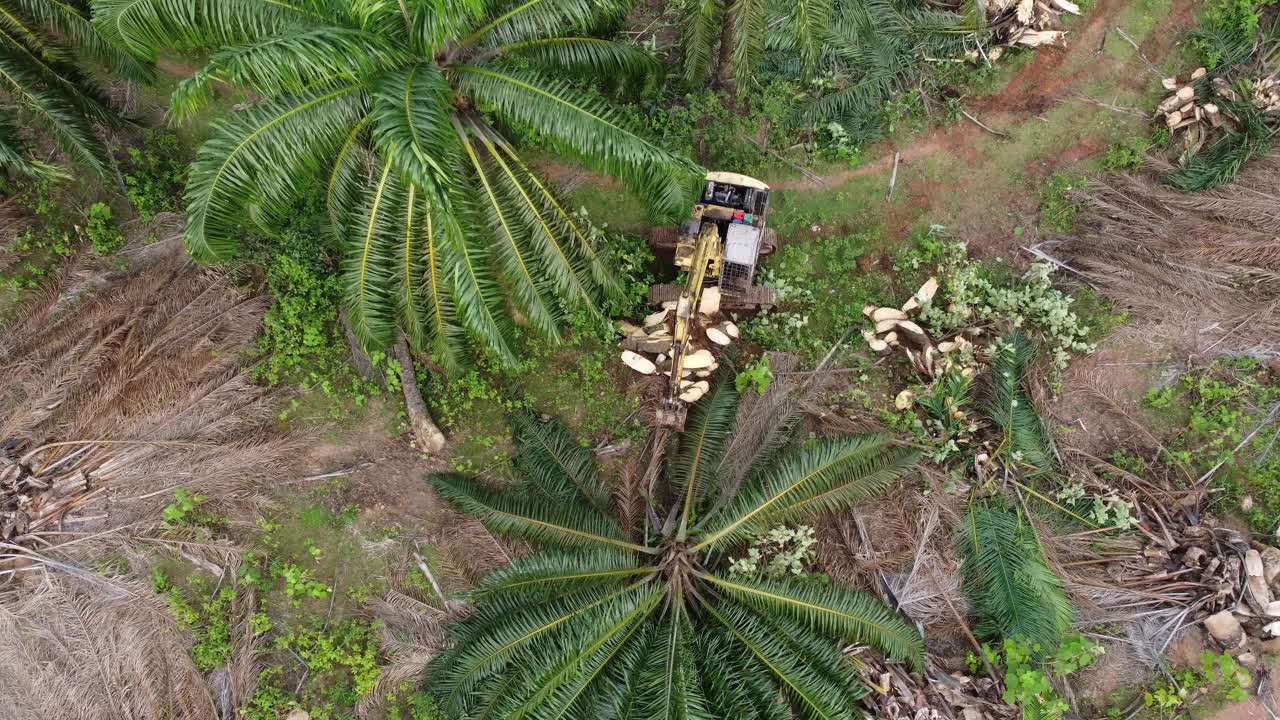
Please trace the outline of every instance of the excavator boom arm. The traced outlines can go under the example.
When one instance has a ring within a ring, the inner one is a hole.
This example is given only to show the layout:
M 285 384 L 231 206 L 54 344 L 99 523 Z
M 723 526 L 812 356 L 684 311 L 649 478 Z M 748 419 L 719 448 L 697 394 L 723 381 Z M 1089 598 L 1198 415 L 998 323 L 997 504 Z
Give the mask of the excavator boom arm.
M 704 222 L 698 235 L 694 251 L 691 257 L 686 285 L 677 302 L 675 310 L 675 324 L 670 354 L 672 360 L 665 404 L 670 408 L 676 406 L 685 357 L 688 350 L 693 321 L 697 314 L 705 281 L 713 265 L 718 265 L 723 252 L 718 228 L 714 222 Z

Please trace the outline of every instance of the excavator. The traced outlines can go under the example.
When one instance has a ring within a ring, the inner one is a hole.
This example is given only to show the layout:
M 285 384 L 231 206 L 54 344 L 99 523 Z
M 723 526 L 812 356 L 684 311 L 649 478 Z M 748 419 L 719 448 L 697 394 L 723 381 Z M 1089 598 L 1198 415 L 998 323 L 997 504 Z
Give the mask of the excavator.
M 652 234 L 650 242 L 656 252 L 674 250 L 675 267 L 688 273 L 684 285 L 661 284 L 650 287 L 650 302 L 660 305 L 674 301 L 674 325 L 669 353 L 670 364 L 665 391 L 655 414 L 656 425 L 682 431 L 689 404 L 681 398 L 681 382 L 693 332 L 707 287 L 716 287 L 720 296 L 719 309 L 752 310 L 773 306 L 775 298 L 773 289 L 753 285 L 758 259 L 776 248 L 776 234 L 766 227 L 770 187 L 761 181 L 738 173 L 708 172 L 699 202 L 694 205 L 691 218 L 682 223 L 675 233 L 669 228 L 659 228 Z

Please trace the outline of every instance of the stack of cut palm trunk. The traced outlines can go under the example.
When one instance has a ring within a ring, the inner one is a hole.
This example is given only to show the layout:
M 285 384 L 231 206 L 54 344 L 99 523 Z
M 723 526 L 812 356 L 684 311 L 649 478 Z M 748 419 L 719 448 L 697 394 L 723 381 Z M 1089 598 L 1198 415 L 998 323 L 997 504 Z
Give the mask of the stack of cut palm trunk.
M 683 363 L 679 388 L 681 401 L 693 404 L 710 390 L 710 375 L 720 366 L 709 346 L 726 347 L 739 338 L 740 332 L 735 324 L 727 320 L 716 320 L 719 313 L 718 288 L 707 288 L 703 294 Z M 619 346 L 622 350 L 621 359 L 630 369 L 645 375 L 670 374 L 672 360 L 669 354 L 672 346 L 675 302 L 668 302 L 660 310 L 646 317 L 641 327 L 625 322 L 621 323 L 624 336 Z M 699 347 L 696 341 L 704 339 L 707 347 Z
M 1157 107 L 1156 115 L 1170 130 L 1175 132 L 1186 128 L 1207 124 L 1215 129 L 1223 124 L 1223 117 L 1217 104 L 1197 101 L 1194 83 L 1207 74 L 1206 69 L 1200 66 L 1187 79 L 1176 76 L 1164 78 L 1161 83 L 1165 90 L 1171 93 Z
M 1062 29 L 1063 25 L 1061 17 L 1064 13 L 1076 15 L 1080 14 L 1079 6 L 1069 0 L 995 0 L 986 5 L 989 23 L 999 44 L 1005 46 L 1038 47 L 1044 45 L 1060 45 L 1065 43 L 1066 31 Z M 988 59 L 994 60 L 1000 55 L 987 50 Z
M 939 287 L 937 279 L 931 276 L 920 289 L 899 308 L 889 307 L 864 306 L 863 313 L 875 323 L 874 329 L 864 331 L 863 335 L 870 348 L 877 353 L 886 354 L 898 348 L 904 352 L 918 373 L 929 379 L 937 378 L 947 371 L 956 367 L 951 354 L 962 353 L 973 344 L 961 333 L 952 338 L 935 344 L 922 327 L 910 318 L 922 307 L 931 303 Z M 975 372 L 973 368 L 962 368 L 961 372 L 969 376 Z

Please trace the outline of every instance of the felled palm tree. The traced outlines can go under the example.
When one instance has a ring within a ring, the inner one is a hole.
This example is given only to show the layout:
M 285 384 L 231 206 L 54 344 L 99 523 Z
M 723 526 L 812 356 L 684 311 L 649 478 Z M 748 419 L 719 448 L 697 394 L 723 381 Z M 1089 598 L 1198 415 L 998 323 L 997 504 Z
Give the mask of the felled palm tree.
M 50 165 L 30 157 L 30 137 L 24 137 L 24 132 L 41 134 L 55 141 L 72 159 L 101 174 L 107 166 L 107 151 L 93 132 L 92 123 L 113 123 L 115 118 L 102 101 L 97 86 L 77 67 L 77 59 L 90 60 L 128 78 L 145 78 L 148 69 L 126 53 L 116 50 L 100 37 L 89 21 L 88 3 L 82 0 L 0 0 L 0 171 L 27 176 L 56 172 Z
M 731 379 L 721 381 L 690 415 L 687 430 L 669 450 L 665 478 L 652 491 L 647 529 L 631 535 L 623 531 L 589 451 L 574 442 L 558 423 L 541 424 L 529 414 L 515 416 L 517 450 L 515 464 L 524 484 L 501 493 L 453 473 L 430 478 L 439 494 L 501 534 L 528 539 L 541 549 L 488 576 L 474 591 L 475 613 L 456 628 L 452 644 L 428 669 L 429 687 L 448 717 L 779 718 L 861 718 L 853 703 L 863 690 L 840 651 L 840 642 L 864 642 L 917 667 L 923 660 L 923 642 L 915 629 L 873 597 L 834 585 L 729 573 L 728 555 L 751 537 L 778 525 L 842 509 L 878 493 L 915 464 L 917 455 L 876 434 L 824 440 L 779 453 L 763 447 L 744 483 L 720 483 L 720 468 L 736 414 L 737 400 Z
M 190 170 L 186 245 L 200 259 L 217 259 L 234 253 L 237 233 L 247 221 L 270 227 L 292 211 L 296 197 L 317 184 L 324 194 L 332 227 L 346 243 L 349 316 L 363 343 L 388 345 L 397 326 L 450 365 L 464 336 L 471 335 L 502 361 L 512 361 L 510 303 L 533 330 L 555 341 L 567 307 L 591 307 L 616 285 L 580 225 L 538 176 L 526 166 L 508 138 L 528 137 L 618 178 L 640 193 L 662 215 L 681 211 L 694 168 L 633 134 L 603 99 L 559 79 L 554 73 L 625 75 L 650 70 L 653 60 L 636 47 L 591 37 L 592 29 L 625 9 L 620 0 L 400 0 L 393 2 L 346 0 L 96 0 L 95 22 L 101 31 L 145 58 L 164 48 L 221 48 L 172 96 L 171 113 L 186 119 L 206 108 L 217 82 L 240 88 L 260 98 L 248 109 L 217 123 Z

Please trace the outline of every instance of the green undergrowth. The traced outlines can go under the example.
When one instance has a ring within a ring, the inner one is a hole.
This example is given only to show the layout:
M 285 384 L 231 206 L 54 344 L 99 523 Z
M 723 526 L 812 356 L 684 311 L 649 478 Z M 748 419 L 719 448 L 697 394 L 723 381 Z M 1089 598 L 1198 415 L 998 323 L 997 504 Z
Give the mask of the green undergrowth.
M 860 328 L 864 320 L 862 309 L 867 304 L 895 304 L 891 276 L 871 266 L 880 257 L 883 240 L 877 231 L 808 238 L 784 243 L 757 274 L 757 283 L 775 289 L 777 306 L 740 322 L 747 340 L 765 349 L 799 353 L 809 364 L 817 361 L 852 328 Z M 860 340 L 846 344 L 846 349 L 858 348 Z
M 995 645 L 984 643 L 981 648 L 985 660 L 990 666 L 1002 669 L 1006 688 L 1002 698 L 1006 703 L 1020 707 L 1024 720 L 1054 720 L 1065 717 L 1072 707 L 1059 692 L 1053 678 L 1063 679 L 1094 662 L 1104 651 L 1103 647 L 1081 635 L 1069 635 L 1062 638 L 1055 648 L 1047 648 L 1019 637 L 1007 638 Z M 968 657 L 970 673 L 976 676 L 983 671 L 983 659 L 971 652 Z
M 144 129 L 137 144 L 113 148 L 117 155 L 125 194 L 144 223 L 163 212 L 180 212 L 183 208 L 182 200 L 189 160 L 178 134 L 162 130 Z
M 1248 698 L 1248 689 L 1253 681 L 1250 673 L 1233 657 L 1226 652 L 1215 653 L 1209 650 L 1203 650 L 1196 666 L 1172 669 L 1165 673 L 1165 679 L 1157 681 L 1141 690 L 1142 706 L 1147 717 L 1163 720 L 1179 717 L 1209 717 L 1213 710 L 1226 704 L 1242 702 Z
M 300 390 L 278 414 L 281 421 L 298 418 L 308 421 L 346 420 L 360 415 L 371 398 L 399 388 L 399 365 L 382 351 L 370 354 L 376 374 L 373 380 L 362 378 L 350 360 L 350 352 L 338 317 L 343 290 L 331 258 L 325 253 L 326 242 L 316 221 L 293 226 L 256 252 L 267 258 L 266 285 L 273 301 L 262 321 L 257 342 L 258 361 L 252 368 L 254 379 L 269 386 L 288 385 Z
M 244 633 L 252 635 L 266 656 L 256 692 L 239 717 L 254 720 L 277 720 L 295 708 L 305 710 L 316 720 L 351 718 L 357 701 L 372 689 L 386 660 L 376 642 L 381 630 L 364 609 L 367 603 L 387 590 L 392 561 L 379 544 L 364 540 L 357 506 L 345 500 L 348 490 L 342 478 L 333 478 L 282 504 L 293 509 L 280 515 L 261 517 L 249 531 L 229 524 L 204 508 L 204 497 L 181 489 L 165 512 L 167 527 L 210 539 L 230 536 L 245 548 L 236 573 L 214 574 L 207 566 L 178 555 L 161 557 L 151 568 L 151 588 L 165 600 L 177 622 L 192 638 L 191 657 L 202 673 L 226 666 Z M 387 718 L 439 720 L 431 701 L 407 685 L 391 696 Z M 421 581 L 415 583 L 406 578 L 405 591 L 430 597 L 434 592 Z M 420 547 L 429 558 L 439 556 L 434 547 Z
M 1280 385 L 1274 373 L 1250 357 L 1218 360 L 1206 366 L 1190 368 L 1175 381 L 1149 392 L 1143 402 L 1150 412 L 1164 417 L 1166 422 L 1180 429 L 1168 442 L 1169 454 L 1160 456 L 1155 467 L 1143 467 L 1150 472 L 1169 472 L 1178 477 L 1200 477 L 1213 470 L 1211 484 L 1226 491 L 1216 500 L 1222 509 L 1243 514 L 1254 531 L 1268 535 L 1276 530 L 1280 509 Z

